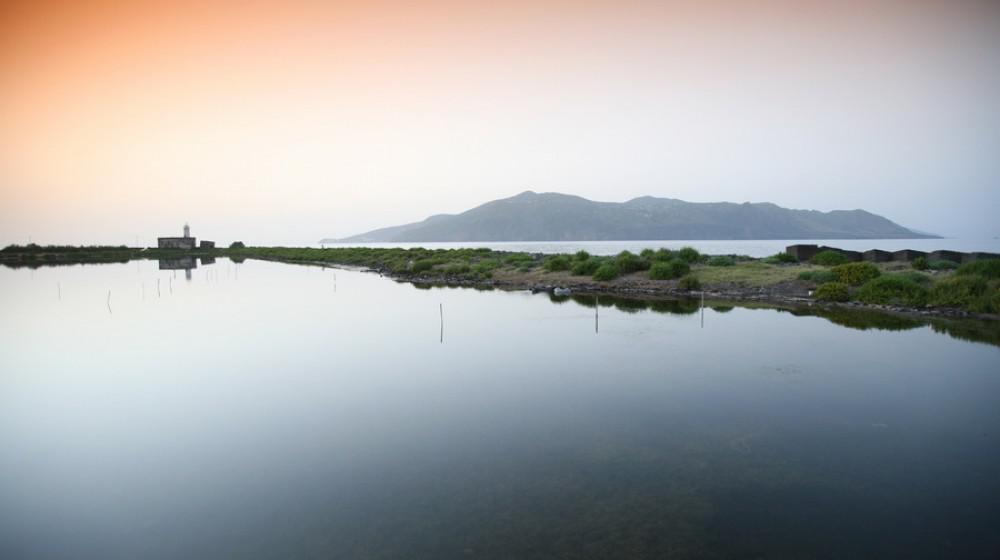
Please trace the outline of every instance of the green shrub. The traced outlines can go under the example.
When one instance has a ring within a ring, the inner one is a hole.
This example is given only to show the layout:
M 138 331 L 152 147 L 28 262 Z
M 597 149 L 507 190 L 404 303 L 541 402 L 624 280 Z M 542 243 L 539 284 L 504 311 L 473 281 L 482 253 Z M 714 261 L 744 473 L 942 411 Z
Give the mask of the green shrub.
M 952 261 L 946 260 L 935 260 L 928 263 L 929 268 L 933 270 L 953 270 L 959 268 L 959 264 Z
M 796 264 L 800 261 L 793 255 L 784 252 L 780 252 L 773 255 L 765 258 L 764 261 L 773 264 Z
M 800 280 L 812 282 L 819 284 L 836 281 L 838 277 L 832 271 L 826 270 L 816 270 L 814 271 L 804 271 L 798 275 L 798 279 Z
M 928 284 L 931 280 L 929 276 L 920 272 L 913 270 L 908 271 L 904 271 L 893 273 L 896 276 L 900 277 L 905 278 L 919 284 Z
M 595 258 L 590 258 L 586 260 L 574 263 L 571 269 L 571 274 L 578 276 L 590 276 L 594 274 L 601 265 L 601 261 Z
M 868 282 L 861 287 L 857 294 L 857 299 L 865 303 L 874 304 L 900 304 L 915 307 L 924 306 L 927 302 L 928 290 L 919 284 L 910 279 L 900 275 L 883 275 Z
M 646 260 L 651 261 L 655 259 L 656 252 L 653 249 L 647 248 L 640 251 L 640 257 Z
M 951 306 L 965 306 L 968 302 L 984 293 L 988 288 L 988 283 L 984 278 L 976 276 L 960 276 L 956 276 L 944 279 L 935 284 L 930 291 L 929 301 L 932 305 Z
M 477 276 L 484 278 L 491 278 L 496 268 L 499 268 L 499 262 L 495 260 L 484 260 L 472 266 L 472 272 Z
M 990 259 L 967 263 L 962 265 L 956 270 L 956 274 L 961 275 L 976 275 L 988 279 L 1000 279 L 1000 259 Z
M 619 276 L 620 272 L 617 266 L 614 262 L 605 262 L 599 266 L 592 276 L 593 280 L 600 281 L 608 281 L 613 280 Z
M 701 289 L 701 284 L 699 280 L 695 277 L 691 275 L 684 275 L 679 281 L 677 286 L 679 290 L 688 291 L 695 291 Z
M 234 242 L 230 244 L 229 249 L 243 249 L 245 248 L 245 244 L 241 241 L 234 241 Z
M 840 302 L 847 302 L 850 298 L 850 293 L 848 284 L 841 282 L 835 281 L 822 284 L 818 287 L 814 293 L 814 298 L 821 301 Z
M 846 256 L 836 251 L 830 250 L 825 250 L 814 255 L 809 261 L 815 264 L 825 266 L 835 266 L 847 263 L 848 259 Z
M 419 273 L 431 270 L 435 266 L 435 262 L 430 259 L 422 259 L 414 262 L 410 269 L 414 273 Z
M 560 255 L 552 257 L 545 260 L 543 267 L 546 271 L 552 272 L 570 270 L 571 264 L 569 258 L 563 255 Z
M 524 266 L 533 264 L 534 260 L 534 256 L 530 254 L 526 253 L 515 253 L 505 257 L 504 262 L 514 265 L 520 266 Z
M 654 261 L 659 261 L 664 262 L 672 260 L 674 258 L 674 254 L 671 250 L 664 248 L 660 248 L 654 252 L 652 259 Z
M 697 262 L 701 259 L 701 254 L 695 249 L 691 247 L 683 247 L 678 251 L 677 256 L 680 259 L 690 264 Z
M 851 286 L 858 286 L 881 275 L 881 272 L 877 266 L 867 262 L 855 262 L 836 266 L 830 271 L 836 276 L 838 281 Z
M 584 250 L 580 250 L 575 253 L 574 258 L 577 261 L 585 261 L 589 260 L 591 256 L 588 252 Z
M 732 256 L 724 255 L 712 257 L 706 262 L 710 266 L 720 266 L 718 267 L 732 266 L 735 264 L 735 260 Z
M 975 275 L 957 275 L 952 277 L 941 280 L 931 288 L 929 296 L 929 303 L 936 306 L 957 307 L 976 312 L 1000 312 L 1000 282 L 988 282 L 984 277 Z
M 615 257 L 615 262 L 621 273 L 625 274 L 650 269 L 650 263 L 647 261 L 628 251 L 623 251 Z
M 926 257 L 921 256 L 914 259 L 911 264 L 912 268 L 916 270 L 926 270 L 930 269 L 928 261 Z
M 454 263 L 447 266 L 444 270 L 445 274 L 452 275 L 457 275 L 466 274 L 470 272 L 471 268 L 468 264 L 462 263 Z
M 682 277 L 690 272 L 690 267 L 688 263 L 678 258 L 667 262 L 657 262 L 652 265 L 649 272 L 649 278 L 655 280 L 668 280 Z

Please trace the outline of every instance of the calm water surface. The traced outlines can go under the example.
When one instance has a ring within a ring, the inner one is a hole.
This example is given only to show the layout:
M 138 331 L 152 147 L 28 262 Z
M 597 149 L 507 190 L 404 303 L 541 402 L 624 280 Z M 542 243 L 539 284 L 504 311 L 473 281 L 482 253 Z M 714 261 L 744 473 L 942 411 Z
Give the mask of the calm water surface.
M 543 295 L 454 289 L 419 289 L 371 274 L 252 261 L 237 265 L 223 259 L 191 272 L 158 270 L 155 262 L 0 271 L 0 559 L 270 558 L 996 558 L 1000 544 L 1000 346 L 954 338 L 921 325 L 905 330 L 851 329 L 820 318 L 770 310 L 721 307 L 700 311 L 697 303 L 660 303 L 651 308 L 624 302 L 551 299 Z

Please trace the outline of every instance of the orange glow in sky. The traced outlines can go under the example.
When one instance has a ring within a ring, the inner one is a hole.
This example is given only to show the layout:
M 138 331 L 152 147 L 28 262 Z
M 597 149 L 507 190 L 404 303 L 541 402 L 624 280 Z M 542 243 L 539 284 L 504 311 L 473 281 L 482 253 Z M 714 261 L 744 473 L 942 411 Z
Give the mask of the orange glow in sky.
M 443 2 L 79 1 L 0 2 L 0 243 L 47 243 L 148 242 L 189 220 L 200 237 L 264 244 L 304 244 L 463 209 L 525 190 L 565 192 L 607 201 L 649 195 L 696 200 L 769 201 L 798 208 L 865 208 L 911 227 L 953 235 L 993 237 L 1000 196 L 1000 103 L 1000 16 L 992 2 Z

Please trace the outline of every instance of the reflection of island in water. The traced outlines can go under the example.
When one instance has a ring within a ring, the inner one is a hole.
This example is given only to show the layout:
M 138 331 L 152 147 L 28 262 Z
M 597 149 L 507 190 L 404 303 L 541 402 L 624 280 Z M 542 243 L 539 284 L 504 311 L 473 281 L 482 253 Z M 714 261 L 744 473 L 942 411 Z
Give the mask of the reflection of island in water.
M 198 258 L 191 256 L 182 256 L 182 257 L 158 259 L 159 270 L 185 270 L 185 279 L 189 281 L 192 279 L 192 270 L 198 267 Z M 214 264 L 216 259 L 213 257 L 200 257 L 201 265 L 207 265 Z

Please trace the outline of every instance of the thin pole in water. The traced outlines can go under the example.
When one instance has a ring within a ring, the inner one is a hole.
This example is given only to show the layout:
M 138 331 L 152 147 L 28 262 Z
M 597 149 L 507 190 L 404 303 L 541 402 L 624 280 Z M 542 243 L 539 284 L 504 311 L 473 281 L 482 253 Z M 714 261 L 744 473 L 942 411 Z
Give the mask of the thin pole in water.
M 61 283 L 57 282 L 57 290 L 58 298 L 61 302 Z
M 111 290 L 108 291 L 107 302 L 107 306 L 110 314 L 111 312 L 112 314 L 111 304 L 110 306 L 111 298 Z
M 599 334 L 599 296 L 595 296 L 595 334 Z
M 439 303 L 440 325 L 440 338 L 439 342 L 443 344 L 443 303 Z
M 161 297 L 160 282 L 160 278 L 157 278 L 157 291 L 158 297 Z
M 701 328 L 704 328 L 704 291 L 702 291 L 701 294 Z

